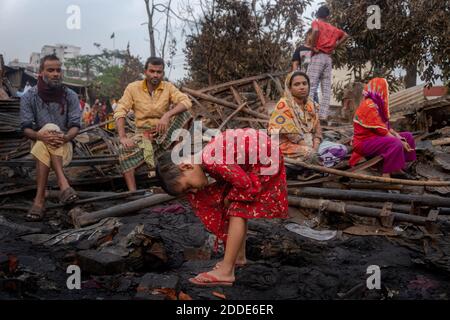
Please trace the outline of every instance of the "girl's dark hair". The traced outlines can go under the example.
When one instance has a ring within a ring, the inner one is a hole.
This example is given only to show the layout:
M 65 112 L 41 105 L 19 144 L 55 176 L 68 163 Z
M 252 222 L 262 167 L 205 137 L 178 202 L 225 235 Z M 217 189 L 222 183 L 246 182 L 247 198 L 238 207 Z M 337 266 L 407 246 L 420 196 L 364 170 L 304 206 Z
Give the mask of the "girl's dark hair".
M 310 86 L 310 80 L 308 76 L 305 72 L 301 71 L 295 71 L 292 75 L 289 82 L 289 87 L 293 86 L 292 85 L 292 82 L 294 78 L 298 76 L 302 76 L 307 80 L 308 86 L 309 88 Z
M 182 172 L 176 164 L 172 160 L 171 155 L 171 151 L 166 151 L 160 156 L 158 158 L 156 162 L 156 167 L 155 169 L 156 173 L 156 177 L 160 180 L 161 186 L 166 193 L 173 196 L 178 196 L 179 192 L 177 191 L 178 179 L 182 176 Z

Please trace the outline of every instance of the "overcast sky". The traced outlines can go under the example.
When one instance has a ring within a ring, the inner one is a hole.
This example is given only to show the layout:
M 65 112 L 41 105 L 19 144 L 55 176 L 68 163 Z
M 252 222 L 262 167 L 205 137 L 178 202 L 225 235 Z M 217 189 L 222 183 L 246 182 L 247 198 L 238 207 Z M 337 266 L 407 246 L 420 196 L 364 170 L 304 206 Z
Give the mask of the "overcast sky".
M 53 45 L 57 43 L 71 44 L 82 48 L 81 54 L 93 54 L 99 52 L 93 43 L 100 43 L 104 48 L 113 49 L 113 40 L 109 38 L 114 31 L 115 35 L 115 49 L 125 49 L 129 40 L 131 53 L 140 56 L 142 61 L 150 55 L 147 26 L 141 24 L 147 21 L 147 17 L 144 0 L 0 0 L 0 53 L 4 55 L 6 64 L 17 58 L 22 62 L 28 62 L 32 52 L 40 52 L 43 45 Z M 174 60 L 174 69 L 170 75 L 170 80 L 174 80 L 184 77 L 184 55 L 182 51 L 185 42 L 181 37 L 180 26 L 175 30 L 178 41 L 178 50 Z M 66 11 L 70 5 L 77 5 L 81 11 L 81 30 L 71 30 L 67 28 L 66 23 L 70 16 Z M 306 11 L 305 16 L 310 17 L 312 11 L 317 9 L 317 5 L 321 0 L 313 0 L 314 4 Z M 182 0 L 172 0 L 176 7 Z M 164 25 L 164 20 L 159 23 L 162 32 Z M 164 4 L 167 0 L 156 1 Z M 194 4 L 195 0 L 191 0 Z

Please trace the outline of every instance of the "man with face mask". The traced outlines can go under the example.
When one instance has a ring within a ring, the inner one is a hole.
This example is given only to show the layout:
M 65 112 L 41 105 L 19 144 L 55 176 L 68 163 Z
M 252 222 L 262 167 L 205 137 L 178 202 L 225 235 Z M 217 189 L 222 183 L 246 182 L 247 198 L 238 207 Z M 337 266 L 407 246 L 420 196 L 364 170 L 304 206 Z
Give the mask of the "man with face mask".
M 65 203 L 70 203 L 78 199 L 77 194 L 70 185 L 64 174 L 63 167 L 70 163 L 73 153 L 72 141 L 79 132 L 81 115 L 78 97 L 75 92 L 62 85 L 62 77 L 61 62 L 56 55 L 48 55 L 42 58 L 40 65 L 40 72 L 37 85 L 31 88 L 22 96 L 20 108 L 21 126 L 25 136 L 32 140 L 32 146 L 31 153 L 36 160 L 36 174 L 37 192 L 33 204 L 28 213 L 27 219 L 34 221 L 42 220 L 45 212 L 45 193 L 50 167 L 55 171 L 60 192 L 60 202 Z
M 114 112 L 114 117 L 120 141 L 119 154 L 120 167 L 128 188 L 131 192 L 136 190 L 135 169 L 145 163 L 150 167 L 154 167 L 156 158 L 163 152 L 173 146 L 172 133 L 176 130 L 188 126 L 192 116 L 187 110 L 191 108 L 192 104 L 188 96 L 181 92 L 171 83 L 163 80 L 164 74 L 164 60 L 157 57 L 150 57 L 146 62 L 144 71 L 146 79 L 134 82 L 128 85 Z M 134 111 L 136 132 L 128 135 L 125 130 L 125 118 L 130 111 Z

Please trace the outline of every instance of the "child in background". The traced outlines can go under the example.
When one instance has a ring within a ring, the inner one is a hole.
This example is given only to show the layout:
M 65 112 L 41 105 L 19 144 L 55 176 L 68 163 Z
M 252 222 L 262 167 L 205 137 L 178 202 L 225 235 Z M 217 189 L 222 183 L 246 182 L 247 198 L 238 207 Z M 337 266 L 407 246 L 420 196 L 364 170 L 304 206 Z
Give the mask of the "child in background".
M 299 71 L 306 72 L 309 64 L 311 60 L 312 52 L 312 30 L 311 28 L 306 32 L 305 39 L 305 44 L 298 47 L 295 51 L 292 58 L 292 72 Z M 319 103 L 317 88 L 316 91 L 312 94 L 314 103 Z
M 166 192 L 172 195 L 186 194 L 194 210 L 209 231 L 215 234 L 225 245 L 225 252 L 223 261 L 219 262 L 213 270 L 199 274 L 194 278 L 188 279 L 192 283 L 199 286 L 233 285 L 235 278 L 235 267 L 246 263 L 245 247 L 247 228 L 247 219 L 256 218 L 286 218 L 288 209 L 286 176 L 283 158 L 277 145 L 273 149 L 270 138 L 263 133 L 249 134 L 251 129 L 227 130 L 207 144 L 201 153 L 201 164 L 195 164 L 194 157 L 190 155 L 177 165 L 172 162 L 171 153 L 167 151 L 159 160 L 156 167 L 156 172 Z M 209 185 L 206 174 L 213 178 L 217 181 Z M 262 158 L 267 151 L 270 162 Z M 234 162 L 228 164 L 224 161 L 230 159 Z M 225 156 L 228 146 L 228 157 Z
M 311 44 L 312 36 L 312 29 L 310 29 L 306 32 L 305 36 L 305 40 L 304 44 L 301 45 L 296 48 L 292 57 L 292 72 L 295 71 L 299 70 L 305 72 L 307 72 L 306 71 L 311 60 L 312 48 Z

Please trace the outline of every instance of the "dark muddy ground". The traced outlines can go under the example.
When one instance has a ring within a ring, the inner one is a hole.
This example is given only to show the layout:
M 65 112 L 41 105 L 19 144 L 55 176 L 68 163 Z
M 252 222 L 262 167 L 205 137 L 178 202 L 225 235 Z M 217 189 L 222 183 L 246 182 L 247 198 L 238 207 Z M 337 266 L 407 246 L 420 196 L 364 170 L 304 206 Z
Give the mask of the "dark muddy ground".
M 146 209 L 135 215 L 117 219 L 118 224 L 72 241 L 63 240 L 53 245 L 32 244 L 29 232 L 0 226 L 0 299 L 150 299 L 154 300 L 179 298 L 184 299 L 189 296 L 193 299 L 251 299 L 278 300 L 333 299 L 448 299 L 450 292 L 450 254 L 449 227 L 442 225 L 437 236 L 427 234 L 425 230 L 410 226 L 400 235 L 394 237 L 378 236 L 351 236 L 340 232 L 335 239 L 327 241 L 316 241 L 286 230 L 284 221 L 253 221 L 249 224 L 248 257 L 253 263 L 237 271 L 237 279 L 234 287 L 197 288 L 186 280 L 202 271 L 208 271 L 220 257 L 220 253 L 211 255 L 212 239 L 188 207 L 177 205 L 166 212 L 156 209 Z M 24 212 L 2 210 L 0 214 L 10 221 L 24 226 L 42 228 L 41 234 L 51 234 L 69 227 L 64 220 L 64 211 L 50 213 L 43 223 L 24 222 Z M 94 253 L 107 250 L 121 256 L 117 264 L 102 270 L 103 275 L 92 275 L 98 270 L 81 262 L 80 254 L 84 249 Z M 67 276 L 66 269 L 69 264 L 80 264 L 82 268 L 82 290 L 69 290 L 66 284 Z M 381 268 L 381 290 L 369 290 L 366 285 L 367 269 L 372 264 Z M 328 228 L 337 229 L 341 225 L 330 223 Z M 152 289 L 165 287 L 157 292 Z

